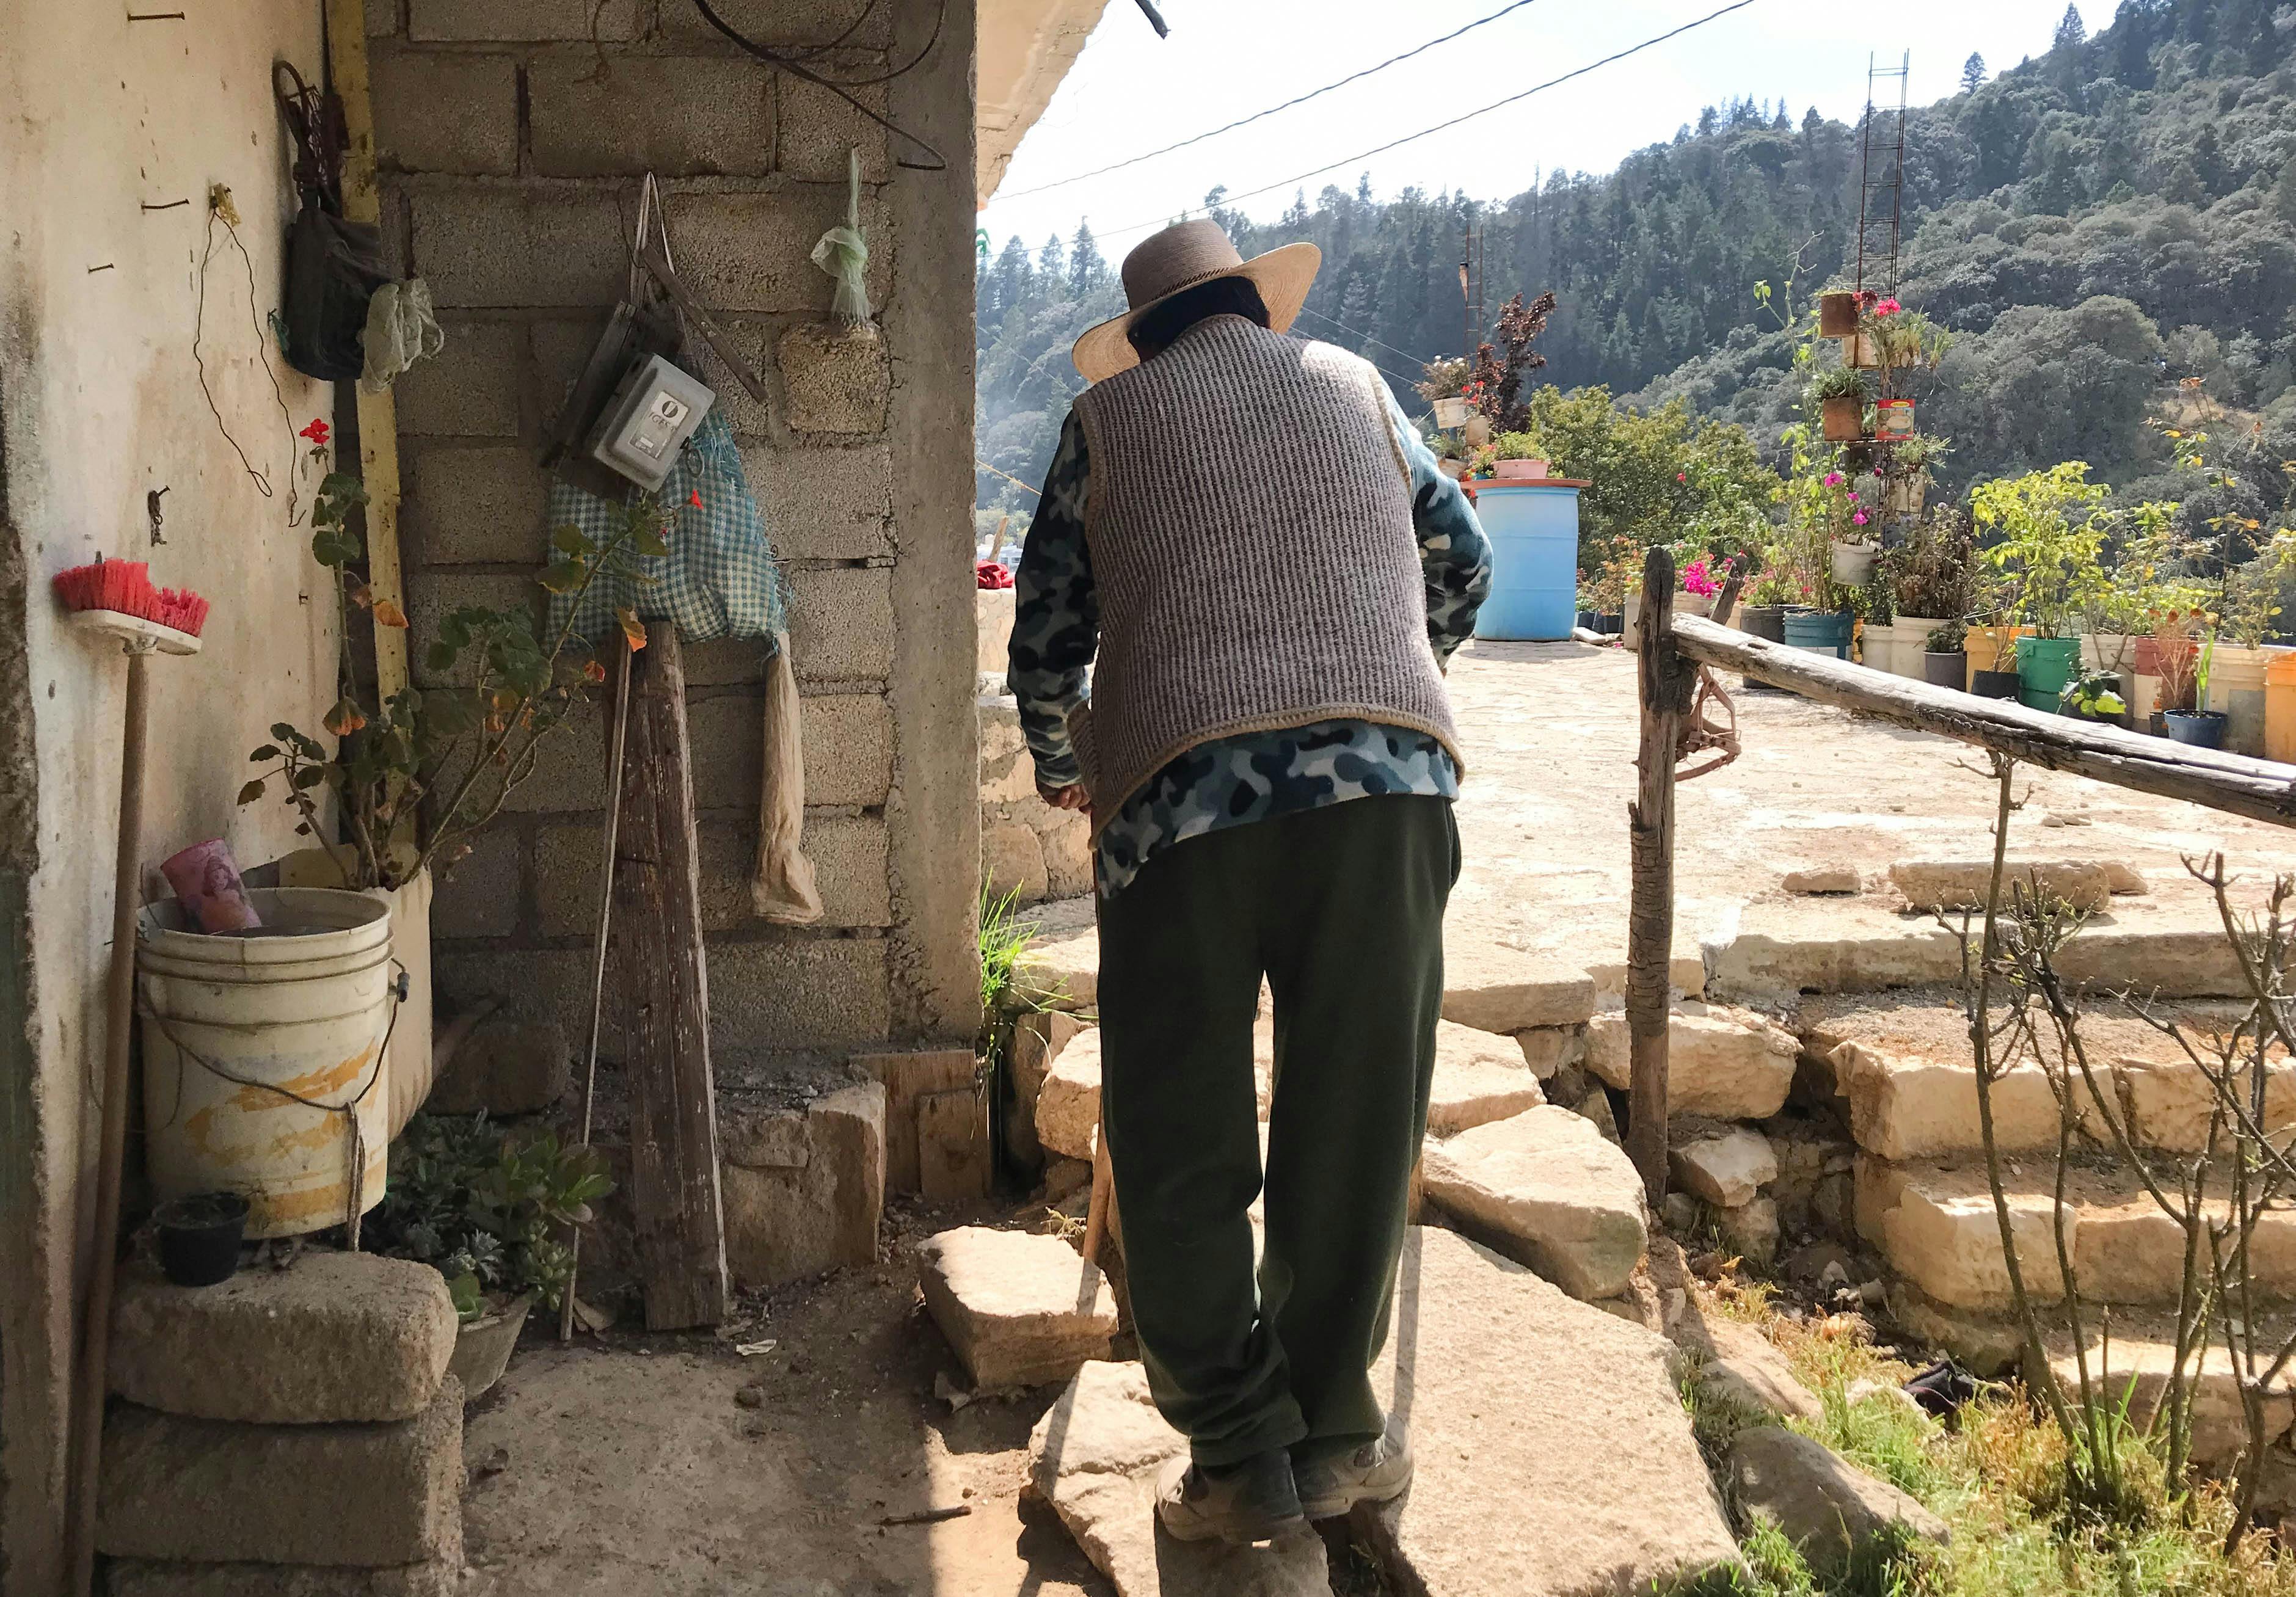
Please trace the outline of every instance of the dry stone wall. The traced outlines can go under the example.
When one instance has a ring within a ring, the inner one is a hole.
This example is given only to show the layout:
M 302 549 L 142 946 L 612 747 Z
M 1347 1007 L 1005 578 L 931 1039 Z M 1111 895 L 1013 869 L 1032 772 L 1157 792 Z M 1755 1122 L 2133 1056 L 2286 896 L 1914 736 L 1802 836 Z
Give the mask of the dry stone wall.
M 368 6 L 386 226 L 397 259 L 431 284 L 448 343 L 398 389 L 409 605 L 417 636 L 454 605 L 528 602 L 544 551 L 545 479 L 533 449 L 621 292 L 643 174 L 661 179 L 679 270 L 766 381 L 761 403 L 705 356 L 794 590 L 791 650 L 802 697 L 808 839 L 828 913 L 816 928 L 776 930 L 750 915 L 745 883 L 756 834 L 766 646 L 752 641 L 695 644 L 685 654 L 714 1045 L 724 1063 L 968 1037 L 975 1025 L 971 926 L 978 856 L 974 728 L 964 663 L 973 652 L 970 594 L 971 4 L 950 4 L 939 43 L 915 72 L 857 93 L 941 148 L 947 172 L 897 168 L 890 135 L 839 100 L 745 57 L 679 0 L 403 0 Z M 538 773 L 439 890 L 434 918 L 439 985 L 450 1002 L 494 993 L 524 1018 L 570 1013 L 585 1002 L 599 870 L 604 734 L 595 710 L 555 737 Z M 825 321 L 832 284 L 807 258 L 822 231 L 844 219 L 848 149 L 860 149 L 876 339 L 849 337 Z M 817 68 L 859 78 L 906 61 L 928 41 L 932 8 L 876 6 Z M 720 9 L 766 45 L 824 44 L 863 12 L 861 1 L 744 0 Z

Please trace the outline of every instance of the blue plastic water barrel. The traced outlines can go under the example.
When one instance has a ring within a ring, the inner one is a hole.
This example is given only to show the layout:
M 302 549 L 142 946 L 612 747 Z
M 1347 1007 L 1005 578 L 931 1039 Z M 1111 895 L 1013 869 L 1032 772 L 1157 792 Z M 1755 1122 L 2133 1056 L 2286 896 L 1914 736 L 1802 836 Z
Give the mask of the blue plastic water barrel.
M 1784 641 L 1788 646 L 1826 654 L 1847 660 L 1854 627 L 1854 616 L 1850 611 L 1831 612 L 1807 610 L 1788 612 L 1784 619 Z
M 1510 641 L 1558 641 L 1570 637 L 1577 607 L 1578 540 L 1578 490 L 1586 483 L 1559 479 L 1475 481 L 1477 516 L 1492 546 L 1494 567 L 1492 590 L 1478 616 L 1474 635 L 1479 638 Z

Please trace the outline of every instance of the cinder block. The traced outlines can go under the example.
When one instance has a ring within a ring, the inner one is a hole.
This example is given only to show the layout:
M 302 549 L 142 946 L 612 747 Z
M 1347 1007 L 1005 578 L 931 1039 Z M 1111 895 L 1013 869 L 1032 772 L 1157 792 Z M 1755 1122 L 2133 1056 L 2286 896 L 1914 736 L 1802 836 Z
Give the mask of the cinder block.
M 850 448 L 779 447 L 754 444 L 742 446 L 742 458 L 752 488 L 767 514 L 769 534 L 778 554 L 785 560 L 860 560 L 891 553 L 891 451 L 882 443 Z
M 533 368 L 531 402 L 538 428 L 546 428 L 557 418 L 574 384 L 581 374 L 607 323 L 607 316 L 601 315 L 532 323 L 529 329 Z
M 808 805 L 879 806 L 884 802 L 891 784 L 893 741 L 890 705 L 877 694 L 837 693 L 810 696 L 801 700 L 801 738 L 806 767 L 806 795 Z
M 874 938 L 788 937 L 762 941 L 712 942 L 708 948 L 711 1047 L 728 1050 L 851 1049 L 882 1044 L 891 1026 L 885 944 Z
M 768 642 L 757 638 L 729 638 L 685 645 L 683 657 L 688 689 L 709 686 L 750 686 L 764 683 L 772 657 Z
M 871 435 L 885 430 L 892 378 L 887 343 L 874 329 L 849 331 L 826 323 L 804 323 L 788 329 L 779 340 L 776 354 L 783 378 L 790 428 L 800 433 Z
M 514 446 L 461 447 L 430 443 L 408 449 L 401 526 L 410 562 L 428 566 L 481 563 L 513 563 L 539 568 L 545 559 L 545 476 L 526 452 Z
M 439 618 L 451 610 L 470 606 L 510 610 L 523 606 L 538 616 L 542 591 L 530 577 L 417 569 L 406 576 L 406 607 L 411 625 L 410 655 L 413 676 L 419 687 L 440 686 L 455 679 L 455 673 L 432 673 L 426 667 L 425 658 L 429 643 L 436 638 Z
M 802 846 L 814 864 L 824 907 L 824 928 L 885 927 L 891 923 L 886 830 L 882 817 L 843 815 L 832 812 L 808 815 Z M 546 827 L 537 838 L 538 930 L 546 938 L 586 934 L 594 927 L 602 832 L 594 823 Z M 759 927 L 749 894 L 758 833 L 752 821 L 709 820 L 698 826 L 702 921 L 706 931 L 716 932 Z
M 367 0 L 364 12 L 366 34 L 372 40 L 400 35 L 404 28 L 404 0 Z
M 886 1106 L 884 1088 L 872 1081 L 854 1084 L 813 1102 L 805 1111 L 728 1111 L 724 1145 L 735 1152 L 747 1147 L 769 1163 L 735 1163 L 730 1151 L 721 1167 L 726 1260 L 738 1286 L 754 1290 L 848 1265 L 873 1265 L 883 1203 Z M 767 1120 L 780 1124 L 745 1127 L 742 1120 Z
M 520 904 L 522 839 L 515 829 L 496 825 L 471 837 L 471 853 L 444 871 L 434 874 L 435 889 L 431 913 L 433 928 L 439 936 L 507 936 L 517 930 Z
M 446 1013 L 466 1008 L 490 997 L 500 1003 L 488 1024 L 543 1022 L 575 1014 L 586 1024 L 594 969 L 592 950 L 582 946 L 554 949 L 504 949 L 472 940 L 441 939 L 434 943 L 434 990 Z M 608 981 L 619 980 L 619 962 L 609 954 Z
M 676 240 L 681 276 L 712 311 L 821 314 L 829 307 L 832 286 L 808 258 L 821 233 L 846 219 L 846 188 L 840 183 L 795 186 L 769 193 L 692 193 L 669 196 L 668 208 Z M 891 212 L 878 191 L 863 195 L 862 225 L 870 244 L 870 260 L 864 277 L 873 304 L 882 302 L 892 278 L 896 243 Z
M 537 59 L 528 74 L 533 159 L 537 171 L 554 176 L 639 175 L 651 170 L 665 177 L 701 175 L 761 175 L 773 170 L 775 156 L 770 70 L 746 57 L 617 55 L 603 74 L 593 60 L 569 56 Z
M 414 193 L 411 197 L 413 256 L 415 272 L 428 280 L 440 307 L 610 307 L 627 288 L 627 255 L 613 197 L 601 193 L 532 195 L 500 190 Z
M 790 176 L 809 181 L 846 181 L 849 168 L 849 151 L 860 150 L 864 181 L 871 184 L 887 182 L 892 175 L 890 130 L 863 115 L 845 100 L 826 89 L 785 76 L 778 80 L 779 169 Z M 887 113 L 886 85 L 867 85 L 847 91 L 880 116 Z
M 881 51 L 890 43 L 893 6 L 860 0 L 713 0 L 712 9 L 751 41 L 768 45 L 820 45 L 840 40 L 849 48 Z M 661 8 L 659 28 L 663 38 L 680 44 L 710 42 L 729 49 L 734 48 L 687 0 L 676 0 Z
M 558 1020 L 530 1021 L 502 1020 L 491 1016 L 460 1044 L 438 1080 L 425 1107 L 434 1112 L 455 1114 L 487 1113 L 499 1116 L 534 1113 L 551 1107 L 562 1098 L 571 1085 L 571 1052 L 566 1028 Z
M 594 40 L 600 43 L 628 42 L 638 36 L 638 0 L 410 0 L 409 32 L 416 40 L 521 42 L 562 40 Z
M 439 1394 L 456 1339 L 456 1318 L 442 1277 L 429 1265 L 361 1253 L 305 1251 L 289 1270 L 251 1269 L 207 1289 L 173 1286 L 150 1264 L 133 1264 L 122 1273 L 110 1343 L 109 1389 L 135 1405 L 184 1417 L 266 1425 L 405 1421 L 424 1413 Z
M 386 170 L 481 175 L 509 175 L 516 171 L 518 96 L 516 61 L 508 56 L 390 48 L 375 50 L 370 56 L 378 163 Z
M 891 675 L 895 636 L 890 569 L 882 567 L 797 569 L 789 573 L 792 596 L 791 665 L 801 683 L 864 679 L 882 680 Z
M 463 1395 L 459 1382 L 448 1377 L 428 1408 L 414 1419 L 376 1424 L 253 1425 L 171 1416 L 129 1404 L 115 1405 L 104 1424 L 97 1545 L 110 1557 L 385 1567 L 422 1563 L 438 1557 L 460 1536 Z
M 763 766 L 763 700 L 758 695 L 732 694 L 689 699 L 687 713 L 693 790 L 697 810 L 734 810 L 755 817 L 759 795 Z
M 534 773 L 510 795 L 506 808 L 514 812 L 602 811 L 604 798 L 606 746 L 604 717 L 599 700 L 593 699 L 577 709 L 547 734 L 537 754 Z
M 395 409 L 400 437 L 448 436 L 514 438 L 520 431 L 519 386 L 526 331 L 517 324 L 451 317 L 441 320 L 446 341 L 438 355 L 419 361 L 394 383 Z

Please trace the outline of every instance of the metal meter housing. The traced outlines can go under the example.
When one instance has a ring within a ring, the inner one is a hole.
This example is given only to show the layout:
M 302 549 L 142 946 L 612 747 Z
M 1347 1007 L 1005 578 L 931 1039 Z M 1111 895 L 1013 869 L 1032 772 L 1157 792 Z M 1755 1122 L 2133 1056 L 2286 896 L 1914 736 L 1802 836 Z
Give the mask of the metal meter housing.
M 589 444 L 589 455 L 606 468 L 649 490 L 660 487 L 681 448 L 715 404 L 715 392 L 665 356 L 653 355 L 630 367 L 608 400 Z

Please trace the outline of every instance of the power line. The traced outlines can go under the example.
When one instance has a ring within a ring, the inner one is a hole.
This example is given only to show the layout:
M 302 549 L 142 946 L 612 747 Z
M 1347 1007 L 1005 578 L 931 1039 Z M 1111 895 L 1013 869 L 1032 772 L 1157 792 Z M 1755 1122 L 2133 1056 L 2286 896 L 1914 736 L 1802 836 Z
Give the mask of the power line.
M 1423 366 L 1425 363 L 1423 357 L 1380 340 L 1331 316 L 1303 305 L 1300 311 L 1352 336 Z
M 1230 204 L 1267 194 L 1343 168 L 1461 125 L 1673 39 L 1753 4 L 1755 0 L 1738 0 L 1696 20 L 1488 105 L 1365 151 L 1241 193 L 1223 195 L 1222 203 Z M 1096 238 L 1114 238 L 1168 225 L 1176 217 L 1167 216 L 1098 233 Z
M 1290 109 L 1390 68 L 1532 4 L 1534 0 L 1515 0 L 1497 12 L 1381 62 L 1272 107 L 1201 134 L 1094 170 L 995 197 L 998 200 L 1014 200 L 1038 194 L 1119 170 L 1213 138 Z

